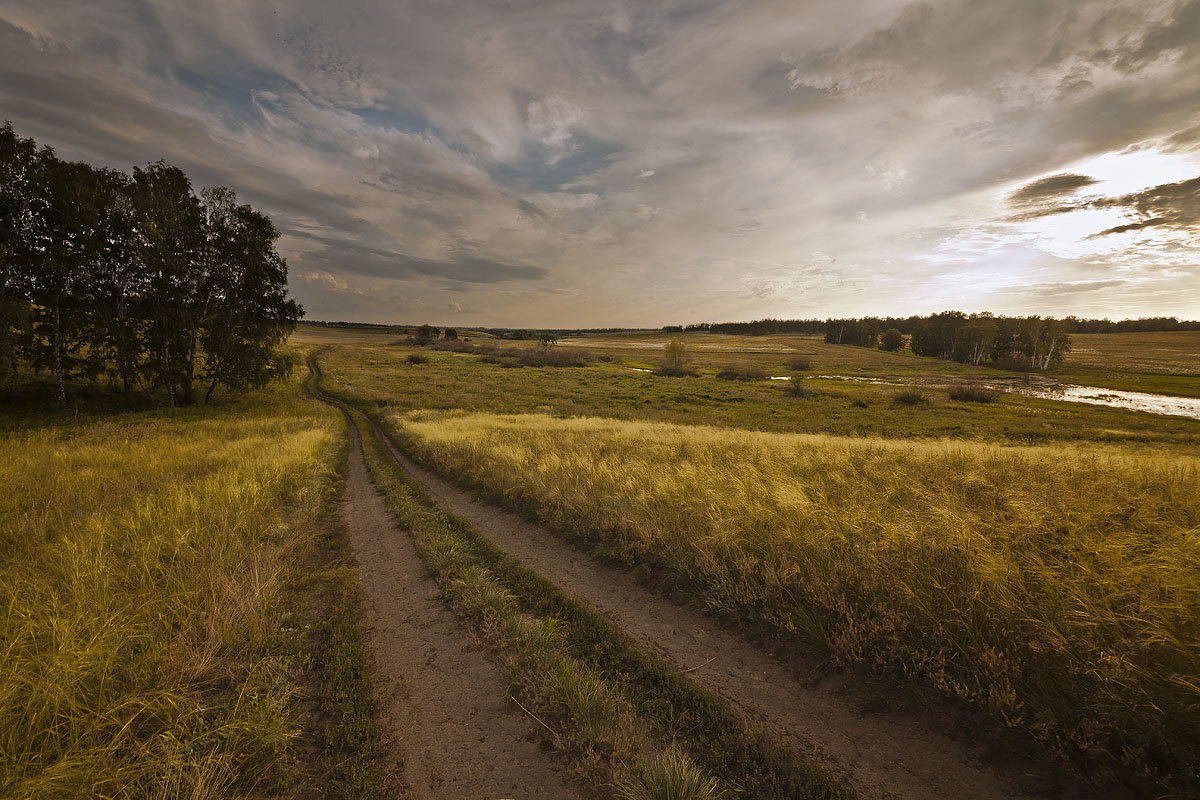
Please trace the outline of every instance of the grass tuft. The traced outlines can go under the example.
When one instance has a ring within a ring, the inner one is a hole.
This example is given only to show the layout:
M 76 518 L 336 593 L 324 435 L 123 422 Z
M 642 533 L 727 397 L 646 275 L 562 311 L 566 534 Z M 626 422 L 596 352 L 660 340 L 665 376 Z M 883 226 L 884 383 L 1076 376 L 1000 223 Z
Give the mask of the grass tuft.
M 637 766 L 633 775 L 617 784 L 615 795 L 620 800 L 713 800 L 721 796 L 716 782 L 706 776 L 686 754 L 673 747 L 647 763 Z

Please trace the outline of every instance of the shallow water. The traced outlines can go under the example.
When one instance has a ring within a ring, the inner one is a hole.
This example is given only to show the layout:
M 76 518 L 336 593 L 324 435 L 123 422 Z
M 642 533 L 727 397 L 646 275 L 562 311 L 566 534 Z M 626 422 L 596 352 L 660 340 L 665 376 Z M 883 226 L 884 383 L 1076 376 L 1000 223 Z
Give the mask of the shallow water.
M 1200 419 L 1200 398 L 1193 398 L 1109 389 L 1075 385 L 1054 385 L 1046 387 L 1009 386 L 1003 388 L 1011 391 L 1031 396 L 1062 401 L 1086 403 L 1196 419 Z

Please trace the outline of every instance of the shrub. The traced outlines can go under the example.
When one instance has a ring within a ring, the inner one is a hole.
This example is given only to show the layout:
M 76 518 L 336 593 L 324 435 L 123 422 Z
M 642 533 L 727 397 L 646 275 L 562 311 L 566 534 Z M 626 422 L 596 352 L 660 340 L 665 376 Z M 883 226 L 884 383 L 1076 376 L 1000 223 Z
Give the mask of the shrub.
M 725 366 L 717 373 L 716 377 L 725 380 L 753 381 L 758 380 L 763 380 L 767 378 L 765 371 L 759 367 L 755 366 Z
M 414 353 L 407 356 L 406 362 L 410 364 L 425 364 L 429 362 L 428 356 L 420 353 Z
M 867 400 L 860 398 L 856 398 L 849 404 L 855 408 L 869 408 L 870 404 Z
M 807 384 L 803 378 L 792 377 L 788 381 L 784 382 L 784 391 L 791 396 L 804 398 L 815 397 L 819 395 L 818 391 Z
M 908 389 L 900 392 L 893 396 L 893 400 L 897 405 L 912 406 L 927 403 L 928 399 L 920 389 Z
M 803 354 L 798 354 L 789 358 L 787 365 L 789 369 L 797 371 L 807 371 L 812 367 L 811 356 Z
M 998 401 L 1002 393 L 979 386 L 963 385 L 952 388 L 949 393 L 950 399 L 961 402 L 990 403 Z

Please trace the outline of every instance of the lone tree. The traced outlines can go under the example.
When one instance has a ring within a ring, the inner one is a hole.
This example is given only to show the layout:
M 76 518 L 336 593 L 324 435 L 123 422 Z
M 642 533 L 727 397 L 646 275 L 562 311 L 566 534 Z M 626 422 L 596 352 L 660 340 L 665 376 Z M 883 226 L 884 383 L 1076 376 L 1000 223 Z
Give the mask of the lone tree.
M 553 347 L 558 341 L 558 336 L 556 333 L 548 332 L 539 332 L 535 338 L 541 346 L 546 348 Z
M 448 340 L 457 341 L 459 337 L 456 329 L 452 328 L 446 328 L 442 335 L 443 340 Z
M 424 346 L 432 343 L 437 340 L 440 332 L 438 328 L 427 324 L 423 324 L 414 332 L 414 340 L 415 344 Z
M 890 352 L 897 352 L 904 348 L 904 336 L 897 328 L 890 328 L 881 335 L 879 349 Z
M 688 374 L 687 363 L 687 349 L 685 344 L 677 338 L 673 338 L 665 345 L 663 364 L 659 372 L 664 375 L 677 376 Z

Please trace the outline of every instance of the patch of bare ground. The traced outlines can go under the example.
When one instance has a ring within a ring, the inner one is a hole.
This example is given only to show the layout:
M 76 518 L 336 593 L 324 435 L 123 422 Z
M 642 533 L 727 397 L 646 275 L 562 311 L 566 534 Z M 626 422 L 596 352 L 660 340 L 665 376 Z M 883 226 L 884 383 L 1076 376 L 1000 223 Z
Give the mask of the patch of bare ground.
M 361 582 L 368 647 L 373 665 L 385 737 L 394 744 L 404 765 L 404 782 L 416 800 L 460 800 L 464 798 L 569 798 L 583 795 L 569 783 L 567 770 L 537 746 L 531 733 L 531 721 L 508 703 L 508 690 L 500 668 L 491 661 L 437 596 L 438 586 L 428 574 L 405 533 L 397 527 L 371 481 L 355 426 L 350 424 L 351 447 L 342 512 L 349 534 Z
M 688 673 L 697 684 L 721 697 L 753 725 L 772 731 L 782 744 L 800 756 L 821 763 L 865 798 L 903 798 L 910 800 L 1033 798 L 1122 798 L 1130 795 L 1113 787 L 1097 791 L 1050 765 L 1026 759 L 988 735 L 976 736 L 971 726 L 984 722 L 976 715 L 943 709 L 864 711 L 864 696 L 875 690 L 856 685 L 853 677 L 828 673 L 820 660 L 789 657 L 785 663 L 703 613 L 681 605 L 641 585 L 631 573 L 600 564 L 547 529 L 484 501 L 412 462 L 384 436 L 389 452 L 416 482 L 443 510 L 466 518 L 492 542 L 619 627 L 643 647 Z

